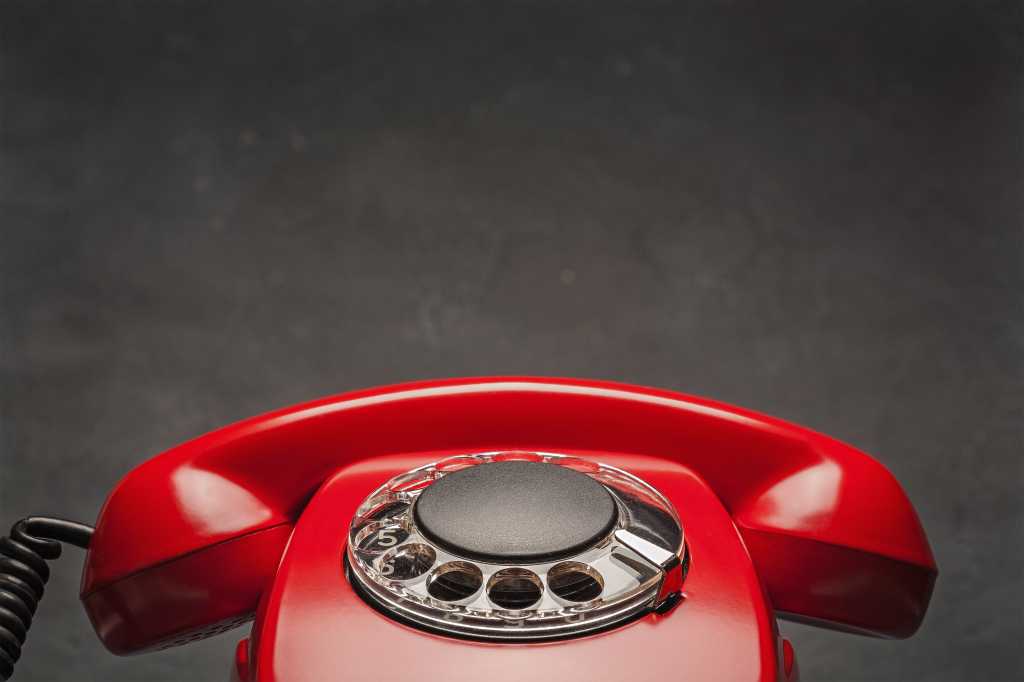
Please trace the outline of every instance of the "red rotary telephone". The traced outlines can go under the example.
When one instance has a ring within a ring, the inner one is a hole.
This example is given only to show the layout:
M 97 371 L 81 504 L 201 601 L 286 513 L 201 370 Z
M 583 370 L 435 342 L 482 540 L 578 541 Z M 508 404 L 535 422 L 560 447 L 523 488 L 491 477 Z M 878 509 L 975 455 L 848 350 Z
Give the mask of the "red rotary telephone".
M 795 680 L 793 649 L 778 634 L 776 616 L 874 636 L 908 638 L 923 620 L 937 571 L 924 531 L 901 487 L 881 464 L 845 444 L 776 419 L 677 393 L 603 382 L 528 378 L 498 378 L 425 382 L 359 391 L 286 409 L 226 427 L 171 449 L 131 471 L 109 496 L 94 527 L 34 516 L 19 523 L 0 546 L 0 673 L 10 676 L 48 572 L 45 560 L 59 555 L 60 541 L 88 547 L 80 597 L 100 639 L 116 655 L 182 645 L 255 619 L 251 634 L 239 643 L 233 677 L 240 681 L 380 680 L 414 675 L 420 680 Z

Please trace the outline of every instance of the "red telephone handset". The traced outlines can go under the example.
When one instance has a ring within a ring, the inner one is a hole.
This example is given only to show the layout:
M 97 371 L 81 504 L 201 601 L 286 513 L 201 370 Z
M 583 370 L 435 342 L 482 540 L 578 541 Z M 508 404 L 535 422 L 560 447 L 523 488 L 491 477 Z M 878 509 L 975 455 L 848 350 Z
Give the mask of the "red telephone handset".
M 881 464 L 851 447 L 800 427 L 733 407 L 665 391 L 604 382 L 529 378 L 493 378 L 426 382 L 360 391 L 301 405 L 228 426 L 167 451 L 131 471 L 114 489 L 99 515 L 83 574 L 82 601 L 103 643 L 118 655 L 186 643 L 256 618 L 253 637 L 240 645 L 237 678 L 257 680 L 323 680 L 343 670 L 349 679 L 384 679 L 404 666 L 421 679 L 627 679 L 690 676 L 694 679 L 796 679 L 791 650 L 777 635 L 775 615 L 884 638 L 911 636 L 922 622 L 937 571 L 923 528 L 901 487 Z M 638 585 L 656 585 L 640 609 L 636 589 L 618 601 L 609 596 L 630 570 Z M 557 603 L 559 618 L 523 606 L 541 594 Z M 392 528 L 384 515 L 403 500 L 410 505 Z M 395 569 L 426 582 L 398 585 Z M 540 488 L 547 497 L 515 507 Z M 592 624 L 574 635 L 572 619 Z

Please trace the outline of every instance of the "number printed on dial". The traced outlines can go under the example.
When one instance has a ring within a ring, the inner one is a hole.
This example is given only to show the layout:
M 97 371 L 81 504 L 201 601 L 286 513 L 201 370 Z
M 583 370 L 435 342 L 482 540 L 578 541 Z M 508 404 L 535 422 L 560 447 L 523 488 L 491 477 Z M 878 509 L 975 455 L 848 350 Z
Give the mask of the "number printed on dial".
M 408 531 L 399 525 L 390 525 L 382 528 L 368 535 L 358 544 L 357 549 L 359 552 L 373 556 L 378 555 L 394 547 L 407 539 L 409 535 Z

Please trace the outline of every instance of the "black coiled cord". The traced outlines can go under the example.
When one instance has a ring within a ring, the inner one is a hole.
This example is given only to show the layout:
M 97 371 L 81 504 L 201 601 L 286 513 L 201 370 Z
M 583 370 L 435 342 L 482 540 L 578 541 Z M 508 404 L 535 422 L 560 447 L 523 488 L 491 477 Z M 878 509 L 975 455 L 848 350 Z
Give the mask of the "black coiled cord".
M 61 519 L 31 516 L 19 521 L 12 527 L 10 536 L 0 538 L 0 680 L 8 680 L 19 657 L 38 604 L 43 595 L 50 573 L 47 561 L 57 559 L 61 554 L 63 542 L 87 549 L 94 530 L 89 526 Z

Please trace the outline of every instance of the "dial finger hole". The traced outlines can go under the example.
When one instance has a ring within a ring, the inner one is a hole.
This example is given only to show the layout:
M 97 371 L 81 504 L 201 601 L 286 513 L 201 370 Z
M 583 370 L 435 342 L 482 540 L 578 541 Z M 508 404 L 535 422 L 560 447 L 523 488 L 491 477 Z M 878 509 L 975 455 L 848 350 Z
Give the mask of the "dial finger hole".
M 392 495 L 382 496 L 377 500 L 373 500 L 363 506 L 360 510 L 359 515 L 362 521 L 367 523 L 376 522 L 385 522 L 401 514 L 407 510 L 409 506 L 409 502 L 393 498 L 396 497 Z
M 488 582 L 487 593 L 491 602 L 503 608 L 514 610 L 519 610 L 527 608 L 539 601 L 543 592 L 543 583 L 535 573 L 526 569 L 518 568 L 501 569 L 493 575 Z
M 578 602 L 587 602 L 596 599 L 602 594 L 604 587 L 603 577 L 597 570 L 586 564 L 578 562 L 567 561 L 555 565 L 548 571 L 547 578 L 548 587 L 557 596 L 565 601 Z
M 573 457 L 559 457 L 550 459 L 551 463 L 583 473 L 590 475 L 596 474 L 600 472 L 600 465 L 594 462 L 589 461 Z
M 426 545 L 417 543 L 410 543 L 389 552 L 380 560 L 380 574 L 392 580 L 406 581 L 416 578 L 426 573 L 434 563 L 436 556 L 435 550 Z
M 493 462 L 517 461 L 540 462 L 544 462 L 544 456 L 536 453 L 526 452 L 511 451 L 495 454 L 492 459 Z
M 356 548 L 359 553 L 371 556 L 377 556 L 402 543 L 409 537 L 409 532 L 402 525 L 390 524 L 383 526 L 369 526 L 359 533 L 356 538 Z
M 427 583 L 427 591 L 433 597 L 442 601 L 452 602 L 464 600 L 474 595 L 481 587 L 483 580 L 482 573 L 478 567 L 468 562 L 460 561 L 452 561 L 439 566 L 429 577 Z
M 454 456 L 437 462 L 436 469 L 440 472 L 447 474 L 467 468 L 479 465 L 481 461 L 478 457 L 472 456 Z
M 426 469 L 419 469 L 393 479 L 388 484 L 388 490 L 394 493 L 410 492 L 419 490 L 428 486 L 434 481 L 434 475 L 432 470 Z

